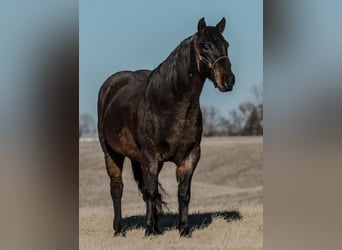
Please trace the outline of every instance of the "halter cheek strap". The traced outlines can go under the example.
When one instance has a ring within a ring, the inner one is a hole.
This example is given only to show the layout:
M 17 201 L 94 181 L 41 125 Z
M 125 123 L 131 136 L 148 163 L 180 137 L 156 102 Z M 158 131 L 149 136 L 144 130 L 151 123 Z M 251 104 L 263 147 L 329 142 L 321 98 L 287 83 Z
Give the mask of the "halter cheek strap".
M 207 59 L 200 54 L 198 50 L 196 45 L 197 37 L 195 37 L 193 43 L 194 41 L 194 48 L 196 52 L 196 60 L 198 72 L 200 72 L 200 62 L 201 62 L 208 66 L 209 69 L 212 70 L 215 68 L 216 63 L 222 59 L 228 59 L 228 56 L 223 56 L 219 57 L 212 63 Z

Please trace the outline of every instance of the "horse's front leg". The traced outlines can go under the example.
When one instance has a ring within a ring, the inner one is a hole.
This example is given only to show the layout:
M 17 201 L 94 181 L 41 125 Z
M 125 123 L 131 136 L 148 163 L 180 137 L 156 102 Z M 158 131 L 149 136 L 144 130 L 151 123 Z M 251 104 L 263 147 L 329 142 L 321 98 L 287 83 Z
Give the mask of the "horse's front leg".
M 158 221 L 157 211 L 156 206 L 156 202 L 158 194 L 158 163 L 156 159 L 150 155 L 146 155 L 142 163 L 142 168 L 144 184 L 143 197 L 146 204 L 146 225 L 145 234 L 146 236 L 159 234 L 160 232 L 157 225 Z
M 188 212 L 189 204 L 191 193 L 190 186 L 191 188 L 191 182 L 192 176 L 200 157 L 200 145 L 192 150 L 188 156 L 181 164 L 177 165 L 176 176 L 177 174 L 177 181 L 179 184 L 178 191 L 179 213 L 179 222 L 178 226 L 179 230 L 181 236 L 191 236 L 191 232 L 188 223 Z

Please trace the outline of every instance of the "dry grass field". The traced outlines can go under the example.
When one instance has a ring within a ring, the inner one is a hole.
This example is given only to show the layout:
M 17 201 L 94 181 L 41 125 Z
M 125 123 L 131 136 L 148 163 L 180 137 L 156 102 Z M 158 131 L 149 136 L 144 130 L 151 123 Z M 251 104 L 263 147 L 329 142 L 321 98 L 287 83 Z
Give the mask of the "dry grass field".
M 126 233 L 126 237 L 113 237 L 112 221 L 113 215 L 112 203 L 109 191 L 109 179 L 105 171 L 103 155 L 98 142 L 80 142 L 79 153 L 80 174 L 79 181 L 79 202 L 80 206 L 79 217 L 80 225 L 79 238 L 80 249 L 113 249 L 128 250 L 145 249 L 149 250 L 164 249 L 263 249 L 263 211 L 262 207 L 263 193 L 262 169 L 263 157 L 263 137 L 217 137 L 217 138 L 202 138 L 202 156 L 193 177 L 189 214 L 189 222 L 193 230 L 191 238 L 180 238 L 176 227 L 178 219 L 177 186 L 175 174 L 175 166 L 170 163 L 166 164 L 160 174 L 160 181 L 168 194 L 165 199 L 169 209 L 159 221 L 159 228 L 163 231 L 163 235 L 145 238 L 143 229 L 145 209 L 145 205 L 134 181 L 129 161 L 125 162 L 123 173 L 124 186 L 122 208 Z

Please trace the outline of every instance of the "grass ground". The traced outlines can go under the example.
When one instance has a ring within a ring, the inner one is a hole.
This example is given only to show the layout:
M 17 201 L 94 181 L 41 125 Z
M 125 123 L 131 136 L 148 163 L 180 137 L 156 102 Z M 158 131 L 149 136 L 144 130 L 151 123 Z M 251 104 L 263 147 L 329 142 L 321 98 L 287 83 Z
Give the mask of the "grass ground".
M 193 178 L 189 222 L 193 229 L 192 238 L 180 238 L 176 226 L 178 218 L 177 189 L 177 184 L 175 176 L 175 165 L 167 163 L 160 175 L 160 181 L 168 194 L 166 198 L 169 209 L 159 222 L 159 228 L 163 231 L 163 235 L 157 237 L 145 238 L 143 229 L 145 205 L 134 181 L 129 163 L 125 162 L 123 175 L 124 187 L 122 207 L 125 227 L 126 227 L 126 237 L 113 237 L 112 222 L 113 214 L 112 203 L 109 192 L 109 180 L 105 171 L 103 155 L 98 142 L 80 142 L 79 160 L 80 164 L 80 214 L 80 230 L 79 234 L 80 242 L 80 249 L 147 249 L 151 250 L 158 249 L 262 249 L 263 224 L 262 193 L 262 184 L 263 141 L 262 137 L 220 137 L 216 138 L 202 138 L 202 156 Z

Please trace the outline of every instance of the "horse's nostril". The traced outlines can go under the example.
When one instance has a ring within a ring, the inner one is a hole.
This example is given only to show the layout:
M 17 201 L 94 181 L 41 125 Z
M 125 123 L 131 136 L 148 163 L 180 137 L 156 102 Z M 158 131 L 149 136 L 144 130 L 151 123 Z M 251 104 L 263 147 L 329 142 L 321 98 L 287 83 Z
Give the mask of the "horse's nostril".
M 227 84 L 229 85 L 233 85 L 235 82 L 235 77 L 233 74 L 229 76 L 224 75 L 223 77 L 223 81 Z
M 236 83 L 235 82 L 235 77 L 233 74 L 231 77 L 230 75 L 229 82 L 232 84 Z

